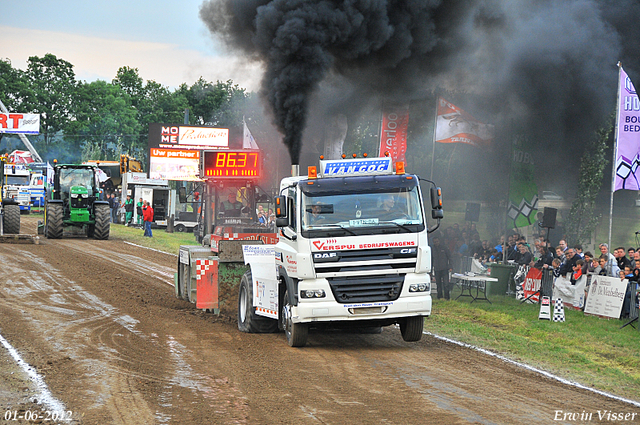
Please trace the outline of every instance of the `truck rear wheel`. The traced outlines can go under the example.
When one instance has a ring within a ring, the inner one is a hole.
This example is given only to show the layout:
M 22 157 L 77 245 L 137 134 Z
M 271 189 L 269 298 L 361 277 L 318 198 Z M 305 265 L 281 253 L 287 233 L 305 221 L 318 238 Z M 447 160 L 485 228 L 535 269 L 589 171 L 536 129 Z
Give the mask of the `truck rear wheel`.
M 292 347 L 302 347 L 306 345 L 308 334 L 308 325 L 305 323 L 293 323 L 291 315 L 291 307 L 288 295 L 288 290 L 285 290 L 283 303 L 281 317 L 282 323 L 288 343 Z
M 400 330 L 404 341 L 411 342 L 419 341 L 422 337 L 424 324 L 424 318 L 421 316 L 411 316 L 413 317 L 408 317 L 400 323 Z
M 45 236 L 50 239 L 58 239 L 62 237 L 63 233 L 63 205 L 59 204 L 47 203 L 45 209 Z
M 3 232 L 6 234 L 20 234 L 20 207 L 17 205 L 4 205 L 3 224 Z
M 252 275 L 249 269 L 242 277 L 239 287 L 238 306 L 238 329 L 243 332 L 254 333 L 272 333 L 278 331 L 278 324 L 277 320 L 257 315 L 253 306 L 253 294 Z
M 104 204 L 94 205 L 95 219 L 95 225 L 93 229 L 93 238 L 100 240 L 104 240 L 108 239 L 110 231 L 110 209 L 108 205 Z

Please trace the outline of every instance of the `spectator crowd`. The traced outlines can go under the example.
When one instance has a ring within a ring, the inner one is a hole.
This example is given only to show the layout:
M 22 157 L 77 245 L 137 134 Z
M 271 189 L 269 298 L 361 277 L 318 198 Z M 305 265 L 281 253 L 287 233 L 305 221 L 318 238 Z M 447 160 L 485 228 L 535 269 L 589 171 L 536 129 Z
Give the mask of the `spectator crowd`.
M 456 223 L 431 237 L 435 281 L 445 287 L 442 293 L 438 284 L 438 297 L 449 299 L 448 280 L 444 286 L 442 273 L 445 269 L 449 271 L 462 271 L 462 261 L 464 257 L 472 257 L 480 261 L 483 265 L 494 262 L 508 262 L 528 267 L 551 270 L 555 276 L 570 276 L 572 285 L 583 275 L 597 275 L 614 277 L 640 283 L 640 248 L 627 248 L 620 246 L 611 251 L 607 243 L 600 243 L 598 247 L 599 252 L 595 253 L 588 251 L 584 252 L 580 244 L 569 246 L 563 238 L 556 246 L 552 246 L 548 240 L 541 236 L 535 236 L 530 243 L 525 237 L 513 231 L 506 238 L 502 236 L 493 240 L 481 239 L 474 223 L 469 223 L 462 227 Z M 629 314 L 628 300 L 623 307 L 622 318 Z M 628 285 L 625 300 L 630 299 L 630 290 Z

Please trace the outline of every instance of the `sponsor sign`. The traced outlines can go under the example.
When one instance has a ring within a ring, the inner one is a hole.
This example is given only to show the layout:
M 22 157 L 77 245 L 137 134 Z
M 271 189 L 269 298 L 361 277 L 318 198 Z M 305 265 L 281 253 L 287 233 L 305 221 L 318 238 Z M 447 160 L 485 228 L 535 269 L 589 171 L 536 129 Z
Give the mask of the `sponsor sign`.
M 320 161 L 320 177 L 333 177 L 354 176 L 393 174 L 392 160 L 389 156 L 383 158 L 378 158 L 351 160 L 332 160 Z
M 200 151 L 195 150 L 177 149 L 170 149 L 152 148 L 150 151 L 150 170 L 149 175 L 150 179 L 170 180 L 191 181 L 199 181 L 199 173 Z
M 614 192 L 621 189 L 634 190 L 640 190 L 640 184 L 638 178 L 640 174 L 638 167 L 640 164 L 640 100 L 633 84 L 628 76 L 621 66 L 619 68 L 619 94 L 617 110 L 618 112 L 618 121 L 616 137 L 616 161 L 615 166 L 616 168 Z
M 393 161 L 405 161 L 405 156 L 407 144 L 407 135 L 409 116 L 409 104 L 397 106 L 390 106 L 386 105 L 382 114 L 382 121 L 380 147 L 379 151 L 381 156 L 388 152 Z
M 318 239 L 312 241 L 312 245 L 311 248 L 313 252 L 326 251 L 362 250 L 363 249 L 390 248 L 417 247 L 417 242 L 413 239 L 406 239 L 408 240 L 397 239 L 381 242 L 357 242 L 345 243 L 337 239 Z
M 524 295 L 525 299 L 532 297 L 529 299 L 533 302 L 539 302 L 539 291 L 541 286 L 542 272 L 540 269 L 530 268 L 526 276 L 524 281 L 523 286 Z
M 193 149 L 198 150 L 216 148 L 228 148 L 229 134 L 229 129 L 222 128 L 205 127 L 152 123 L 149 126 L 149 137 L 148 142 L 149 148 L 188 149 Z
M 40 114 L 5 113 L 0 113 L 0 133 L 23 134 L 39 134 Z
M 615 318 L 619 318 L 623 303 L 628 280 L 621 280 L 618 278 L 594 275 L 590 285 L 584 312 L 590 314 L 606 317 Z

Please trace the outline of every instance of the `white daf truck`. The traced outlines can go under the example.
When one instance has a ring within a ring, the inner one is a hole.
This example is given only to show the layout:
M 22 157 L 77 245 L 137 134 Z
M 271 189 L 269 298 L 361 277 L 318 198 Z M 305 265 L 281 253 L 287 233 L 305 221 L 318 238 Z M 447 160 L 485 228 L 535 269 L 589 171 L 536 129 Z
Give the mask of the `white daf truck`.
M 309 167 L 309 175 L 284 178 L 280 185 L 280 195 L 276 199 L 276 225 L 278 229 L 278 242 L 274 245 L 243 245 L 245 263 L 251 265 L 240 281 L 238 305 L 238 328 L 245 332 L 273 332 L 284 329 L 289 346 L 299 347 L 306 344 L 309 328 L 377 328 L 398 323 L 404 341 L 417 341 L 421 339 L 425 317 L 431 314 L 432 302 L 430 281 L 431 255 L 427 234 L 437 228 L 428 229 L 418 176 L 404 173 L 404 163 L 393 164 L 390 157 L 320 160 L 319 168 Z M 432 218 L 438 221 L 443 217 L 440 189 L 430 182 Z

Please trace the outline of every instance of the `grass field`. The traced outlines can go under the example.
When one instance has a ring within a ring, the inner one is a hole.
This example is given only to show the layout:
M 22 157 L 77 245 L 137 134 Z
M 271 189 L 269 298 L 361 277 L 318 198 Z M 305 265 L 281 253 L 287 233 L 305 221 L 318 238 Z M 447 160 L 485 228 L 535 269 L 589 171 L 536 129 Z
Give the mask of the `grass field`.
M 470 300 L 462 298 L 458 301 L 434 300 L 433 315 L 425 322 L 425 329 L 433 333 L 493 351 L 507 357 L 550 372 L 573 381 L 634 400 L 640 400 L 640 331 L 630 326 L 619 329 L 626 321 L 612 319 L 608 320 L 586 315 L 581 311 L 565 309 L 566 322 L 556 322 L 538 319 L 539 304 L 522 304 L 513 297 L 501 296 L 491 296 L 491 304 L 479 300 L 470 305 Z M 454 292 L 454 298 L 460 292 Z
M 425 321 L 425 330 L 446 337 L 487 349 L 512 359 L 553 373 L 573 381 L 634 400 L 640 400 L 640 331 L 630 326 L 620 329 L 625 322 L 618 320 L 608 320 L 584 315 L 581 311 L 566 310 L 566 323 L 556 323 L 546 320 L 538 320 L 539 308 L 538 304 L 522 304 L 512 297 L 500 296 L 490 296 L 492 303 L 477 301 L 471 304 L 468 298 L 461 298 L 462 301 L 446 301 L 434 300 L 433 315 Z M 168 233 L 164 230 L 154 229 L 152 238 L 143 237 L 143 230 L 119 225 L 111 225 L 111 237 L 177 255 L 180 245 L 196 245 L 193 233 Z M 454 297 L 459 293 L 454 290 Z

